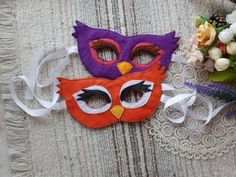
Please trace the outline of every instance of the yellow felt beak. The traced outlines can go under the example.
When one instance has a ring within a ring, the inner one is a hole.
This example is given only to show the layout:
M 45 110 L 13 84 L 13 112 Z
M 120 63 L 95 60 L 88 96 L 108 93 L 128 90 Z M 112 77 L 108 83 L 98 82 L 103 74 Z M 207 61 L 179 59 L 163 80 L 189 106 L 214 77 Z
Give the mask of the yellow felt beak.
M 121 74 L 124 75 L 128 73 L 132 70 L 133 67 L 130 63 L 126 62 L 121 62 L 117 64 L 117 66 Z
M 115 106 L 111 108 L 113 109 L 110 110 L 113 115 L 118 119 L 120 119 L 121 115 L 122 116 L 124 109 L 123 107 L 119 105 L 115 105 Z

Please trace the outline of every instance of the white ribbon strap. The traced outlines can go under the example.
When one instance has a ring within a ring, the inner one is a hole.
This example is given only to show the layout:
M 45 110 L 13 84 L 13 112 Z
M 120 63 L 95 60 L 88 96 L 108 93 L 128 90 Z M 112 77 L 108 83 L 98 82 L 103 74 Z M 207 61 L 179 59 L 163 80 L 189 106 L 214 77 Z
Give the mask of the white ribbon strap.
M 171 60 L 171 61 L 183 64 L 187 64 L 187 60 L 180 55 L 178 54 L 173 54 Z
M 78 53 L 77 50 L 77 46 L 73 46 L 66 49 L 61 49 L 54 52 L 50 54 L 45 58 L 41 61 L 40 61 L 43 55 L 43 54 L 42 50 L 40 50 L 35 54 L 33 60 L 32 58 L 33 63 L 32 61 L 30 76 L 19 76 L 15 77 L 10 80 L 9 87 L 12 98 L 19 107 L 23 109 L 26 113 L 34 117 L 39 117 L 44 116 L 50 113 L 51 110 L 58 110 L 66 108 L 65 101 L 64 101 L 57 103 L 58 99 L 59 99 L 59 95 L 57 92 L 58 90 L 56 86 L 58 83 L 56 79 L 56 77 L 60 76 L 63 69 L 68 65 L 69 61 L 69 56 L 73 53 Z M 21 102 L 16 93 L 15 82 L 19 80 L 20 80 L 24 81 L 27 87 L 25 98 L 31 101 L 34 97 L 43 108 L 37 109 L 32 109 L 27 106 L 23 103 Z M 40 84 L 37 80 L 40 69 L 42 65 L 46 62 L 59 59 L 59 58 L 64 55 L 65 55 L 55 67 L 53 71 L 49 73 L 49 76 L 47 80 L 42 84 Z M 49 101 L 43 100 L 36 96 L 34 92 L 36 86 L 41 88 L 51 85 L 52 87 L 52 97 L 53 95 L 52 101 Z
M 164 109 L 167 109 L 168 107 L 172 107 L 184 114 L 181 117 L 173 119 L 174 118 L 168 118 L 171 122 L 176 123 L 181 123 L 185 120 L 187 116 L 192 118 L 196 120 L 200 120 L 205 121 L 206 124 L 210 122 L 210 120 L 216 116 L 221 110 L 227 106 L 236 102 L 236 101 L 227 103 L 224 104 L 213 110 L 213 106 L 211 102 L 206 98 L 202 96 L 195 91 L 192 93 L 180 93 L 174 88 L 167 84 L 162 83 L 162 88 L 163 92 L 168 91 L 173 92 L 171 93 L 175 95 L 172 97 L 167 96 L 163 93 L 161 98 L 161 102 L 164 103 Z M 207 105 L 208 111 L 208 115 L 205 117 L 201 117 L 197 115 L 191 110 L 188 108 L 194 104 L 197 98 L 199 99 Z
M 196 92 L 196 91 L 191 94 L 186 94 L 178 93 L 177 90 L 166 84 L 162 84 L 163 90 L 164 91 L 168 90 L 172 92 L 175 96 L 171 98 L 167 99 L 165 94 L 162 95 L 163 98 L 161 99 L 165 106 L 164 110 L 165 109 L 169 107 L 173 107 L 178 110 L 182 112 L 183 112 L 183 116 L 179 118 L 175 119 L 169 118 L 169 120 L 175 123 L 181 123 L 186 119 L 186 115 L 196 120 L 201 120 L 206 121 L 205 124 L 209 123 L 211 119 L 215 117 L 219 112 L 227 106 L 231 104 L 236 103 L 236 101 L 226 103 L 213 110 L 213 106 L 209 99 L 206 98 L 197 93 Z M 197 98 L 199 99 L 207 105 L 208 111 L 208 116 L 204 117 L 200 117 L 193 112 L 188 107 L 194 104 L 194 103 Z M 173 54 L 172 57 L 171 61 L 183 64 L 187 64 L 187 60 L 182 57 L 181 55 L 177 54 Z

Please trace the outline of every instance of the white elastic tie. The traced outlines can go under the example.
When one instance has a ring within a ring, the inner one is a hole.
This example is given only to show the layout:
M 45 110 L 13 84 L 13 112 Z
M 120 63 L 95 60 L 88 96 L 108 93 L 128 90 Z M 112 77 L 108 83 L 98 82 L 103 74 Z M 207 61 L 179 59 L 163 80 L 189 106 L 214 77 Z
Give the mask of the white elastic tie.
M 162 82 L 162 87 L 163 93 L 161 99 L 161 102 L 164 103 L 164 109 L 167 109 L 168 107 L 172 107 L 179 111 L 184 115 L 182 116 L 174 119 L 172 118 L 168 118 L 171 122 L 176 123 L 181 123 L 188 117 L 190 117 L 196 120 L 200 120 L 205 121 L 206 124 L 210 122 L 219 112 L 227 106 L 231 104 L 236 103 L 236 101 L 232 102 L 226 103 L 214 109 L 212 104 L 209 99 L 206 98 L 202 96 L 195 91 L 192 93 L 181 93 L 170 85 L 163 83 Z M 208 115 L 205 117 L 201 117 L 197 115 L 191 110 L 188 108 L 194 104 L 197 98 L 207 105 L 208 111 Z M 183 64 L 187 64 L 186 59 L 185 59 L 181 56 L 177 54 L 175 54 L 171 57 L 173 62 L 177 62 Z M 164 94 L 165 90 L 170 92 L 175 96 L 171 97 Z
M 39 117 L 44 116 L 48 114 L 53 110 L 60 110 L 65 108 L 66 106 L 65 101 L 62 101 L 58 103 L 59 96 L 58 92 L 57 94 L 58 89 L 56 86 L 58 83 L 56 79 L 56 77 L 61 76 L 61 73 L 64 69 L 69 63 L 69 56 L 73 53 L 78 53 L 77 50 L 77 46 L 71 46 L 73 47 L 64 48 L 56 51 L 50 54 L 43 59 L 42 58 L 43 54 L 43 50 L 41 49 L 37 51 L 34 55 L 32 59 L 31 70 L 29 74 L 29 76 L 23 76 L 25 75 L 15 77 L 10 80 L 9 87 L 12 98 L 18 106 L 28 114 L 34 117 Z M 26 100 L 31 100 L 36 99 L 38 102 L 43 108 L 36 109 L 32 109 L 27 106 L 22 102 L 20 100 L 17 95 L 15 86 L 15 82 L 17 81 L 19 80 L 23 81 L 26 85 L 27 87 L 25 96 Z M 39 83 L 38 78 L 39 73 L 43 64 L 49 61 L 58 60 L 59 58 L 60 60 L 54 68 L 49 74 L 48 80 L 47 78 L 44 82 L 45 83 Z M 49 101 L 41 99 L 34 93 L 36 87 L 42 88 L 48 86 L 52 86 L 52 101 Z M 62 56 L 66 56 L 61 59 L 60 59 Z
M 173 54 L 171 60 L 171 61 L 183 64 L 187 64 L 187 60 L 180 55 L 178 54 Z

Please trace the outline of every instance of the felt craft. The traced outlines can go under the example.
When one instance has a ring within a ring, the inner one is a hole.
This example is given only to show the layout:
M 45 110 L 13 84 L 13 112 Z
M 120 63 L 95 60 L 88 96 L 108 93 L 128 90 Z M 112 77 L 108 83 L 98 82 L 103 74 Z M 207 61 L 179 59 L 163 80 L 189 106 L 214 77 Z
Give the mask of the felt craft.
M 18 106 L 24 110 L 25 112 L 33 117 L 39 117 L 47 115 L 53 110 L 60 110 L 67 107 L 69 112 L 75 120 L 88 127 L 95 128 L 100 128 L 110 125 L 119 121 L 130 122 L 142 121 L 150 116 L 160 102 L 164 103 L 164 110 L 171 106 L 182 113 L 180 117 L 176 118 L 167 118 L 174 123 L 181 123 L 188 117 L 198 120 L 203 120 L 207 123 L 221 111 L 225 107 L 235 102 L 226 103 L 215 109 L 209 100 L 195 92 L 191 93 L 181 93 L 176 89 L 165 83 L 161 83 L 164 78 L 164 72 L 168 67 L 170 61 L 186 64 L 186 60 L 177 54 L 172 55 L 174 51 L 178 46 L 177 43 L 179 38 L 175 36 L 175 31 L 162 36 L 158 35 L 139 35 L 127 37 L 108 30 L 91 28 L 76 20 L 75 33 L 72 34 L 78 40 L 78 47 L 74 46 L 59 50 L 49 55 L 42 60 L 43 52 L 39 52 L 33 57 L 30 76 L 17 76 L 12 78 L 9 83 L 9 87 L 12 98 Z M 57 88 L 58 81 L 55 79 L 60 76 L 62 71 L 69 63 L 70 55 L 79 53 L 83 65 L 95 76 L 101 78 L 93 78 L 72 80 L 60 78 L 58 79 L 60 83 Z M 32 100 L 35 98 L 42 107 L 41 108 L 33 109 L 23 103 L 17 95 L 15 83 L 20 80 L 26 83 L 27 88 L 25 98 L 27 100 Z M 49 74 L 48 78 L 42 85 L 38 80 L 38 76 L 41 66 L 46 62 L 61 59 Z M 206 104 L 208 108 L 208 116 L 199 118 L 199 116 L 189 109 L 194 103 L 197 98 Z M 52 101 L 43 100 L 35 94 L 35 87 L 42 88 L 48 86 L 52 86 Z M 116 57 L 109 61 L 103 60 L 99 54 L 99 50 L 108 48 L 115 52 Z M 149 63 L 144 64 L 140 63 L 136 56 L 142 52 L 148 53 L 154 57 Z M 100 96 L 105 103 L 99 107 L 95 104 L 91 105 L 90 102 L 94 96 Z M 127 99 L 129 92 L 137 92 L 139 98 L 133 102 Z M 65 101 L 58 102 L 60 95 L 63 96 Z M 174 96 L 161 94 L 166 91 Z
M 165 76 L 164 73 L 164 68 L 161 68 L 159 62 L 156 62 L 155 66 L 154 66 L 146 71 L 127 74 L 118 78 L 114 80 L 107 79 L 103 78 L 93 78 L 79 79 L 71 80 L 63 78 L 58 78 L 60 83 L 58 86 L 59 90 L 58 93 L 64 98 L 69 112 L 73 118 L 82 124 L 88 127 L 93 128 L 99 128 L 107 126 L 120 121 L 128 122 L 132 122 L 141 121 L 145 119 L 150 117 L 159 104 L 162 93 L 162 88 L 161 83 Z M 88 100 L 93 96 L 98 96 L 103 97 L 106 103 L 99 108 L 95 108 L 89 105 Z M 141 98 L 133 102 L 128 102 L 126 99 L 127 95 L 130 91 L 134 91 L 141 92 Z
M 144 71 L 155 65 L 160 60 L 161 67 L 165 67 L 167 69 L 170 62 L 172 54 L 178 46 L 179 37 L 175 37 L 175 31 L 169 33 L 164 35 L 155 35 L 147 34 L 131 36 L 124 36 L 112 31 L 103 29 L 92 28 L 76 20 L 76 26 L 74 26 L 75 32 L 72 34 L 76 39 L 78 43 L 78 50 L 81 60 L 83 64 L 86 68 L 93 76 L 111 79 L 115 79 L 120 76 L 132 72 L 137 72 Z M 111 61 L 106 61 L 99 56 L 98 51 L 105 48 L 109 49 L 115 53 L 115 57 Z M 152 60 L 148 63 L 142 64 L 134 57 L 141 52 L 145 52 L 153 56 Z

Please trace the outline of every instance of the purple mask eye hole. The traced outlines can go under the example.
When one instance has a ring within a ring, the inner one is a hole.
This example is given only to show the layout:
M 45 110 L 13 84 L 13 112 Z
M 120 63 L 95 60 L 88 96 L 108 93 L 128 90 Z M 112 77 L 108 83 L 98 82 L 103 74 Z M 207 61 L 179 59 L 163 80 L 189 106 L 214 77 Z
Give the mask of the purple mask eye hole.
M 145 42 L 143 42 L 138 44 L 137 44 L 132 51 L 132 57 L 131 55 L 132 62 L 136 67 L 141 68 L 145 68 L 150 67 L 156 63 L 156 62 L 160 61 L 164 54 L 164 50 L 161 49 L 154 44 L 149 43 Z
M 105 65 L 112 65 L 118 60 L 120 52 L 120 50 L 119 46 L 114 40 L 106 38 L 101 38 L 103 39 L 99 39 L 91 41 L 89 43 L 91 54 L 93 58 L 97 63 Z

